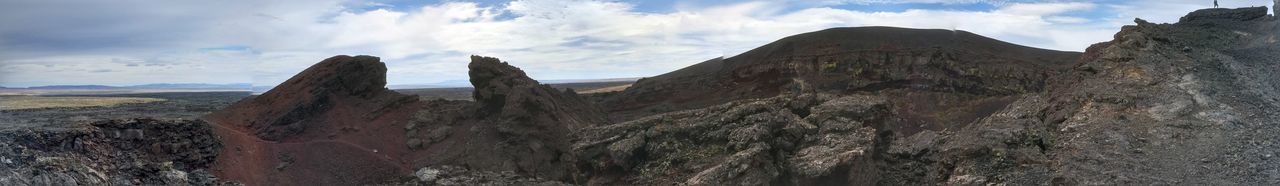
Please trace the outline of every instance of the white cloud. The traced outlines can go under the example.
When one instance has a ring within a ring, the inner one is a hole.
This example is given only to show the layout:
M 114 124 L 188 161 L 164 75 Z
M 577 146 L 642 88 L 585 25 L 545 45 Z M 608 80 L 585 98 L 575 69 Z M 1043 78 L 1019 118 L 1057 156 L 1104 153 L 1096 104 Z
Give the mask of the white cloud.
M 1079 17 L 1063 16 L 1052 16 L 1044 18 L 1047 20 L 1054 23 L 1076 24 L 1083 23 L 1087 23 L 1091 20 L 1084 18 Z
M 1096 6 L 1091 3 L 1086 3 L 1075 2 L 1071 3 L 1049 3 L 1027 4 L 1013 4 L 999 9 L 995 12 L 1006 14 L 1017 15 L 1051 15 L 1063 13 L 1071 11 L 1086 10 L 1094 8 Z
M 1110 34 L 1086 35 L 1114 31 L 1081 25 L 1056 25 L 1056 23 L 1083 23 L 1088 19 L 1056 15 L 1066 12 L 1093 9 L 1096 5 L 1087 3 L 1012 4 L 992 11 L 910 10 L 903 12 L 864 12 L 827 8 L 810 8 L 784 12 L 780 2 L 751 2 L 676 11 L 667 13 L 640 13 L 626 3 L 587 1 L 517 1 L 500 7 L 480 7 L 472 3 L 448 3 L 406 12 L 383 10 L 341 14 L 335 18 L 334 24 L 339 30 L 329 46 L 336 47 L 372 47 L 375 55 L 385 56 L 385 60 L 405 60 L 401 70 L 392 70 L 392 82 L 413 81 L 405 78 L 441 80 L 460 79 L 465 71 L 465 55 L 475 54 L 496 56 L 523 68 L 536 78 L 545 79 L 594 78 L 627 76 L 650 76 L 723 55 L 734 55 L 786 36 L 833 27 L 862 26 L 893 26 L 919 28 L 961 29 L 1022 44 L 1061 50 L 1081 50 L 1094 42 L 1106 40 Z M 399 72 L 431 72 L 455 76 L 447 77 L 413 74 L 395 74 Z M 508 12 L 514 18 L 498 19 L 496 15 Z
M 1027 2 L 1038 2 L 1042 0 L 826 0 L 822 2 L 833 4 L 894 4 L 917 3 L 946 4 L 974 4 L 978 3 L 991 4 L 1026 3 Z

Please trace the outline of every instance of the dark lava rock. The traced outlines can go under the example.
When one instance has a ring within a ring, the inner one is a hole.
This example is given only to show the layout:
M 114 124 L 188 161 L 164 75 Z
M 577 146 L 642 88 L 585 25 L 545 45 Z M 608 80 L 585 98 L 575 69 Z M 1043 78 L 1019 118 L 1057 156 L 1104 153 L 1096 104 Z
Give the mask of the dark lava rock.
M 110 120 L 94 122 L 88 126 L 66 129 L 44 130 L 19 129 L 0 132 L 0 155 L 0 185 L 210 185 L 233 184 L 219 180 L 208 173 L 218 152 L 223 147 L 206 122 L 199 120 L 161 120 L 140 118 L 125 120 Z

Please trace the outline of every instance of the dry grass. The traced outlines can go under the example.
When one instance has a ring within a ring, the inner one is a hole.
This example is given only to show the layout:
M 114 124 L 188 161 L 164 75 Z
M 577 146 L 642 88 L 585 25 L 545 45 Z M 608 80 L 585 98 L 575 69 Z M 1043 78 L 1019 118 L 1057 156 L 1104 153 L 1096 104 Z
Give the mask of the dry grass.
M 615 92 L 622 91 L 631 86 L 633 84 L 628 84 L 624 85 L 614 86 L 588 90 L 577 92 L 583 94 L 598 93 Z
M 108 106 L 113 106 L 121 104 L 138 103 L 148 103 L 152 102 L 165 101 L 165 99 L 151 98 L 125 97 L 55 97 L 33 96 L 4 96 L 0 98 L 0 110 L 15 110 L 24 109 L 47 108 L 64 108 L 85 107 Z

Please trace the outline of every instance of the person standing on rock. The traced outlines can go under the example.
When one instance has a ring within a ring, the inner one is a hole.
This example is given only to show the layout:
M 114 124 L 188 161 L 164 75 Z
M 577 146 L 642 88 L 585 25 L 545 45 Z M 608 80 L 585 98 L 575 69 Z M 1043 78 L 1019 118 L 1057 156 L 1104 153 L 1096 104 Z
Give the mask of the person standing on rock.
M 1216 0 L 1214 0 L 1213 4 L 1214 6 L 1214 8 L 1218 8 L 1219 6 L 1218 1 Z

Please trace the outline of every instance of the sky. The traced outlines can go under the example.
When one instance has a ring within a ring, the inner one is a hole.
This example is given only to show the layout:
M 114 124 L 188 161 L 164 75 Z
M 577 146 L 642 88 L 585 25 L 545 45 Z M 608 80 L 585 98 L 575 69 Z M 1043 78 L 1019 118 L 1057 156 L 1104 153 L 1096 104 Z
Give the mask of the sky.
M 1171 23 L 1192 10 L 1211 7 L 1211 0 L 857 0 L 671 1 L 535 0 L 502 1 L 400 0 L 375 1 L 361 0 L 235 0 L 213 1 L 180 0 L 164 1 L 142 0 L 4 0 L 0 6 L 0 86 L 17 87 L 52 85 L 131 85 L 157 83 L 252 83 L 256 86 L 274 86 L 322 59 L 336 55 L 375 55 L 387 64 L 389 85 L 420 84 L 465 80 L 469 55 L 495 56 L 525 70 L 532 78 L 544 80 L 589 79 L 654 76 L 712 58 L 732 56 L 786 36 L 835 27 L 884 26 L 965 30 L 1016 44 L 1063 51 L 1081 51 L 1091 44 L 1109 40 L 1123 25 L 1132 24 L 1135 17 L 1158 23 Z M 1222 7 L 1271 6 L 1271 0 L 1220 0 Z

